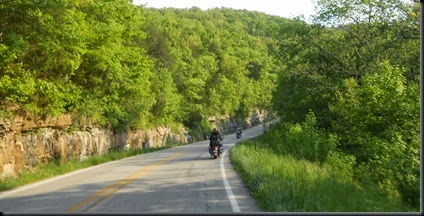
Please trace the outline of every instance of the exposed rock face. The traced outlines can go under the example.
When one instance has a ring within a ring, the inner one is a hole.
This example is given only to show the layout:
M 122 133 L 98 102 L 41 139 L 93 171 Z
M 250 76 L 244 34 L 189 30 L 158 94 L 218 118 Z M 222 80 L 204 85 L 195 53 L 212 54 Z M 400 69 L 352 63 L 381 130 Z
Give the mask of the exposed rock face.
M 275 113 L 271 113 L 267 111 L 263 110 L 257 110 L 253 112 L 251 116 L 246 119 L 242 120 L 241 122 L 233 119 L 231 119 L 227 116 L 223 116 L 223 117 L 217 119 L 216 117 L 211 117 L 208 119 L 216 121 L 215 126 L 224 134 L 235 132 L 237 128 L 238 127 L 246 129 L 265 122 L 275 118 L 276 117 Z
M 6 120 L 0 119 L 0 180 L 6 177 L 13 176 L 18 176 L 24 169 L 32 169 L 43 163 L 57 159 L 64 161 L 75 158 L 83 160 L 92 155 L 104 154 L 112 150 L 124 150 L 157 147 L 176 142 L 187 143 L 188 141 L 183 128 L 178 132 L 174 132 L 168 127 L 159 127 L 154 129 L 130 131 L 121 133 L 115 133 L 109 130 L 105 129 L 88 126 L 80 127 L 81 129 L 72 131 L 72 120 L 71 116 L 63 116 L 59 118 L 52 118 L 45 120 L 40 120 L 28 119 L 21 117 L 16 117 L 11 120 Z
M 158 147 L 171 143 L 187 143 L 194 140 L 183 127 L 177 131 L 173 131 L 168 127 L 158 127 L 153 129 L 129 131 L 120 133 L 115 133 L 110 130 L 94 127 L 89 123 L 76 127 L 73 122 L 72 117 L 68 115 L 65 115 L 60 117 L 43 120 L 32 119 L 25 117 L 17 116 L 10 120 L 0 119 L 0 180 L 6 177 L 13 176 L 18 176 L 22 171 L 27 169 L 31 170 L 39 165 L 50 161 L 57 160 L 66 161 L 70 159 L 78 159 L 83 160 L 93 155 L 101 155 L 114 150 L 121 150 L 140 149 Z M 274 116 L 265 111 L 255 111 L 252 116 L 247 119 L 240 121 L 231 120 L 227 117 L 220 117 L 215 123 L 222 133 L 225 134 L 234 132 L 237 127 L 247 128 L 261 123 L 270 119 Z

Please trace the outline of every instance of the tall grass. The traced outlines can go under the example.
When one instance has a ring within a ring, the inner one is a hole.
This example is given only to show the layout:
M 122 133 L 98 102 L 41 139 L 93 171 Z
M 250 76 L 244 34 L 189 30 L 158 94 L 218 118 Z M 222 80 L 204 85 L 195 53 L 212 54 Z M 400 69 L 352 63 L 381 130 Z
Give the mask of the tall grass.
M 250 190 L 252 195 L 256 200 L 260 208 L 266 211 L 275 212 L 401 212 L 406 210 L 400 201 L 389 198 L 383 194 L 375 187 L 369 187 L 365 188 L 355 183 L 351 177 L 343 174 L 340 169 L 333 169 L 332 167 L 323 165 L 317 162 L 310 162 L 306 160 L 297 159 L 289 155 L 285 155 L 277 154 L 258 139 L 255 147 L 252 141 L 247 141 L 238 144 L 230 150 L 230 155 L 231 161 L 235 168 L 240 174 L 243 180 Z
M 67 162 L 54 161 L 41 165 L 35 169 L 31 171 L 27 170 L 23 172 L 16 178 L 11 177 L 3 179 L 0 183 L 0 192 L 13 189 L 18 187 L 32 183 L 55 176 L 60 175 L 77 170 L 120 159 L 137 155 L 169 148 L 176 147 L 182 144 L 173 144 L 161 147 L 145 149 L 138 149 L 126 151 L 120 151 L 110 152 L 106 154 L 102 155 L 98 155 L 92 156 L 85 160 L 79 160 L 75 159 L 66 161 Z

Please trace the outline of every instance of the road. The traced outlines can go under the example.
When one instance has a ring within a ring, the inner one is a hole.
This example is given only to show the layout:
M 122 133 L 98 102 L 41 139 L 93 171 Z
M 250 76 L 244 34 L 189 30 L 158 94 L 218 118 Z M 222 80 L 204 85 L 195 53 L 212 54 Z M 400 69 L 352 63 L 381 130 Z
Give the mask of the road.
M 224 155 L 216 159 L 211 158 L 207 150 L 209 141 L 204 141 L 131 157 L 72 172 L 13 190 L 0 193 L 0 212 L 22 212 L 37 213 L 60 212 L 74 213 L 85 212 L 89 213 L 138 212 L 170 213 L 193 212 L 260 212 L 260 210 L 237 174 L 232 168 L 229 158 L 229 150 L 236 142 L 256 136 L 263 132 L 263 126 L 261 125 L 243 131 L 243 137 L 237 141 L 235 134 L 225 135 L 223 140 L 224 148 Z

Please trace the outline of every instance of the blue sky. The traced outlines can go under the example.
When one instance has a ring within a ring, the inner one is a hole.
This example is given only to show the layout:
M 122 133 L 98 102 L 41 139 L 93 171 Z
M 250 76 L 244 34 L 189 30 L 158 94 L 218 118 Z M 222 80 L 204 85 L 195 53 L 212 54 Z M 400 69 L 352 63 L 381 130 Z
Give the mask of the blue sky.
M 164 7 L 183 8 L 190 8 L 194 6 L 198 7 L 204 10 L 217 7 L 224 7 L 238 9 L 244 9 L 254 11 L 258 11 L 266 13 L 271 15 L 275 15 L 288 18 L 292 18 L 296 16 L 303 15 L 305 16 L 305 21 L 309 20 L 309 16 L 314 14 L 314 4 L 315 0 L 133 0 L 134 4 L 138 5 L 142 4 L 148 7 L 160 8 Z

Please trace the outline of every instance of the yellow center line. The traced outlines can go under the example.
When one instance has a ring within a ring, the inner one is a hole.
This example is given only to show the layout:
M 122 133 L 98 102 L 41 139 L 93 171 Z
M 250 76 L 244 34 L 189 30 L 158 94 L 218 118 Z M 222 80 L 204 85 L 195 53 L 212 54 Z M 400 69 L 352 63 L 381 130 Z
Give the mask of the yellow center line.
M 111 195 L 123 187 L 131 183 L 146 174 L 155 169 L 161 165 L 182 155 L 186 153 L 187 152 L 181 152 L 157 162 L 149 166 L 139 170 L 129 175 L 124 178 L 117 181 L 113 184 L 109 186 L 94 194 L 94 195 L 78 204 L 71 208 L 66 212 L 70 213 L 73 212 L 82 207 L 89 204 L 91 202 L 93 203 L 82 211 L 86 211 Z

